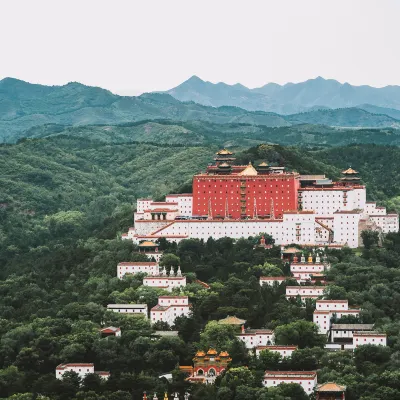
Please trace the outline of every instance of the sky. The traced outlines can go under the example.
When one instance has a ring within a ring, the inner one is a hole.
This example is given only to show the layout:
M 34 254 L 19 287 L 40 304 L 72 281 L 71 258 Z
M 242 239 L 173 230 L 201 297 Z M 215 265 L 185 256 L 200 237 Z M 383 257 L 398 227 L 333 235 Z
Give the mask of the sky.
M 35 83 L 50 85 L 62 85 L 72 81 L 105 88 L 115 93 L 135 95 L 142 92 L 168 90 L 194 75 L 211 82 L 240 83 L 252 88 L 271 82 L 281 83 L 298 82 L 319 76 L 357 85 L 367 84 L 373 86 L 400 85 L 399 23 L 400 1 L 394 0 L 202 0 L 0 0 L 0 78 L 12 77 Z

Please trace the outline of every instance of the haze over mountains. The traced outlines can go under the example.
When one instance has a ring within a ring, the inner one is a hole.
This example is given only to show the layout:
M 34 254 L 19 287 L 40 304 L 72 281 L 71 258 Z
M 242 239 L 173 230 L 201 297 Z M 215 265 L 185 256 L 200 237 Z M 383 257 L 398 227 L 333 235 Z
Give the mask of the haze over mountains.
M 288 83 L 284 85 L 269 83 L 259 88 L 250 89 L 240 84 L 229 85 L 222 82 L 215 84 L 203 80 L 196 76 L 192 76 L 191 78 L 166 92 L 181 101 L 193 101 L 204 105 L 218 107 L 224 105 L 237 106 L 252 111 L 257 110 L 275 112 L 281 114 L 292 114 L 320 108 L 336 108 L 361 107 L 365 104 L 380 107 L 400 110 L 400 86 L 388 86 L 381 88 L 375 88 L 367 85 L 359 86 L 354 86 L 347 83 L 342 84 L 336 80 L 319 77 L 299 83 Z
M 140 96 L 119 96 L 99 87 L 91 87 L 75 82 L 60 86 L 48 86 L 33 84 L 11 78 L 0 79 L 0 142 L 14 142 L 24 136 L 35 136 L 32 132 L 42 135 L 47 129 L 36 129 L 28 132 L 31 128 L 51 124 L 63 125 L 55 130 L 65 130 L 68 126 L 115 125 L 150 120 L 197 121 L 200 125 L 196 132 L 202 132 L 201 123 L 224 124 L 244 124 L 248 126 L 287 127 L 303 124 L 324 125 L 335 127 L 366 128 L 392 128 L 396 129 L 400 127 L 400 88 L 396 86 L 378 89 L 365 86 L 357 87 L 319 78 L 298 84 L 277 85 L 270 84 L 258 89 L 248 89 L 241 85 L 212 84 L 193 77 L 181 85 L 165 93 L 147 93 Z M 291 110 L 310 110 L 302 113 L 287 114 Z M 266 111 L 275 107 L 280 109 L 282 114 Z M 214 130 L 220 132 L 229 132 L 229 127 Z M 330 109 L 336 105 L 343 108 Z M 156 140 L 149 135 L 149 141 Z M 136 132 L 132 137 L 138 137 Z M 209 130 L 205 124 L 204 129 Z

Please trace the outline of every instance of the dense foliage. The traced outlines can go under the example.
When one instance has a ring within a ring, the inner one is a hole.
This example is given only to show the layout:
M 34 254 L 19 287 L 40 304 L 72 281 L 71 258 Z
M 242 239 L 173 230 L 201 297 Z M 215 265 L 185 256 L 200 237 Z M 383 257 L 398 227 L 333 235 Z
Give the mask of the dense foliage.
M 144 390 L 158 393 L 190 390 L 193 399 L 246 400 L 305 398 L 301 389 L 295 384 L 267 390 L 260 385 L 264 369 L 319 369 L 319 382 L 334 380 L 348 386 L 348 399 L 378 400 L 400 396 L 397 383 L 399 375 L 400 235 L 388 234 L 381 249 L 371 237 L 364 252 L 355 253 L 347 249 L 328 254 L 333 266 L 329 274 L 330 283 L 329 294 L 349 299 L 350 303 L 364 308 L 360 319 L 388 332 L 390 348 L 384 349 L 367 346 L 356 351 L 353 358 L 350 353 L 325 353 L 323 343 L 312 322 L 313 303 L 308 303 L 305 308 L 296 300 L 285 300 L 285 286 L 261 288 L 257 279 L 262 275 L 289 274 L 288 267 L 280 261 L 279 248 L 252 250 L 257 238 L 240 239 L 235 242 L 228 238 L 207 241 L 187 240 L 176 246 L 161 242 L 160 246 L 169 256 L 163 261 L 167 265 L 180 264 L 189 281 L 185 291 L 193 305 L 193 316 L 176 320 L 179 337 L 157 337 L 148 321 L 106 312 L 107 303 L 144 302 L 153 307 L 163 290 L 141 287 L 141 275 L 119 281 L 116 277 L 117 262 L 143 259 L 135 246 L 118 238 L 132 223 L 132 204 L 137 197 L 150 194 L 158 196 L 175 189 L 188 191 L 191 175 L 207 165 L 215 148 L 131 143 L 118 144 L 62 135 L 55 137 L 22 141 L 18 144 L 0 146 L 0 275 L 0 397 L 23 400 L 38 398 L 60 400 L 118 400 L 139 399 Z M 353 146 L 336 149 L 302 149 L 263 145 L 238 154 L 239 161 L 255 161 L 263 159 L 277 164 L 282 163 L 303 173 L 326 173 L 330 176 L 338 176 L 343 165 L 351 162 L 367 183 L 371 197 L 393 202 L 398 181 L 398 151 L 395 147 Z M 249 327 L 277 328 L 277 342 L 296 344 L 301 348 L 288 360 L 266 352 L 258 359 L 246 351 L 232 328 L 219 325 L 213 321 L 233 314 L 246 320 Z M 231 369 L 213 386 L 189 386 L 176 368 L 177 364 L 190 365 L 195 350 L 210 347 L 228 351 L 233 359 Z M 55 366 L 62 362 L 94 362 L 96 370 L 111 370 L 111 378 L 106 383 L 89 374 L 81 383 L 73 373 L 62 381 L 55 379 Z M 99 328 L 104 325 L 121 326 L 122 338 L 100 338 Z M 383 176 L 383 162 L 376 154 L 384 155 L 394 171 L 391 175 Z M 173 381 L 169 382 L 159 376 L 173 370 Z M 195 280 L 206 281 L 211 286 L 208 291 Z M 374 172 L 382 177 L 373 180 Z

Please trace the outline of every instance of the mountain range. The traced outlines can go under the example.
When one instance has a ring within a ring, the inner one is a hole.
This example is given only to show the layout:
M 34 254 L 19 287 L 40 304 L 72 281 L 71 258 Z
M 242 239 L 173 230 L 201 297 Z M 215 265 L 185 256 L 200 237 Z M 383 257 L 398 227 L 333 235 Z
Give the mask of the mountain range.
M 400 128 L 400 111 L 395 108 L 385 108 L 364 102 L 358 107 L 332 109 L 325 107 L 315 107 L 306 112 L 291 114 L 280 114 L 264 111 L 252 111 L 229 104 L 219 106 L 198 104 L 202 98 L 181 101 L 172 96 L 178 93 L 146 93 L 140 96 L 119 96 L 99 87 L 91 87 L 75 82 L 60 86 L 47 86 L 29 83 L 11 78 L 6 78 L 0 81 L 0 142 L 14 142 L 20 138 L 25 137 L 30 128 L 51 124 L 64 126 L 115 125 L 150 120 L 191 121 L 200 121 L 215 124 L 241 124 L 270 127 L 287 127 L 299 124 L 321 124 L 334 127 L 367 128 Z M 210 84 L 206 82 L 206 87 L 212 87 L 213 97 L 221 97 L 221 104 L 230 87 L 239 92 L 248 91 L 253 92 L 241 85 Z M 263 87 L 263 93 L 271 94 L 281 92 L 278 86 L 270 84 Z M 183 89 L 188 82 L 192 84 L 202 82 L 199 78 L 192 78 L 180 86 L 179 92 L 183 94 Z M 256 93 L 257 99 L 267 95 L 261 93 Z M 157 139 L 149 137 L 150 141 Z M 194 92 L 187 91 L 187 95 Z
M 261 111 L 274 112 L 281 114 L 291 114 L 323 108 L 341 108 L 356 107 L 363 108 L 362 105 L 366 104 L 370 106 L 400 110 L 400 86 L 388 86 L 381 88 L 377 88 L 365 85 L 361 86 L 354 86 L 347 83 L 343 84 L 335 80 L 320 77 L 299 83 L 289 83 L 282 85 L 270 83 L 258 88 L 250 89 L 241 84 L 229 85 L 222 82 L 215 84 L 203 80 L 196 76 L 193 76 L 178 86 L 165 92 L 182 101 L 193 101 L 204 105 L 218 107 L 223 105 L 236 106 L 251 111 L 257 110 Z

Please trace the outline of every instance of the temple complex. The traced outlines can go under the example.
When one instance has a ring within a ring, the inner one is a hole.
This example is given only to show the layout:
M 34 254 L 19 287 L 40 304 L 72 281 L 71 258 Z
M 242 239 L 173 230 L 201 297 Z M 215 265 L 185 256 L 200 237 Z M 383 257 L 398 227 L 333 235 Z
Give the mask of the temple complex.
M 162 238 L 176 243 L 184 239 L 195 238 L 206 240 L 210 237 L 217 239 L 224 237 L 238 238 L 261 235 L 265 233 L 273 237 L 275 244 L 285 245 L 295 243 L 303 246 L 330 247 L 341 247 L 346 245 L 352 248 L 356 248 L 362 245 L 361 234 L 362 230 L 374 230 L 382 234 L 399 231 L 399 215 L 387 213 L 386 209 L 366 200 L 366 187 L 362 184 L 358 172 L 351 168 L 342 171 L 342 177 L 336 182 L 322 175 L 301 175 L 296 172 L 288 171 L 282 166 L 272 166 L 264 161 L 256 164 L 236 165 L 233 153 L 224 148 L 216 154 L 214 164 L 207 167 L 205 172 L 194 175 L 192 193 L 166 195 L 165 202 L 156 202 L 151 199 L 138 199 L 134 220 L 134 226 L 121 238 L 130 240 L 138 244 L 141 251 L 156 259 L 157 247 L 152 247 L 150 243 Z M 264 241 L 256 247 L 268 248 Z

